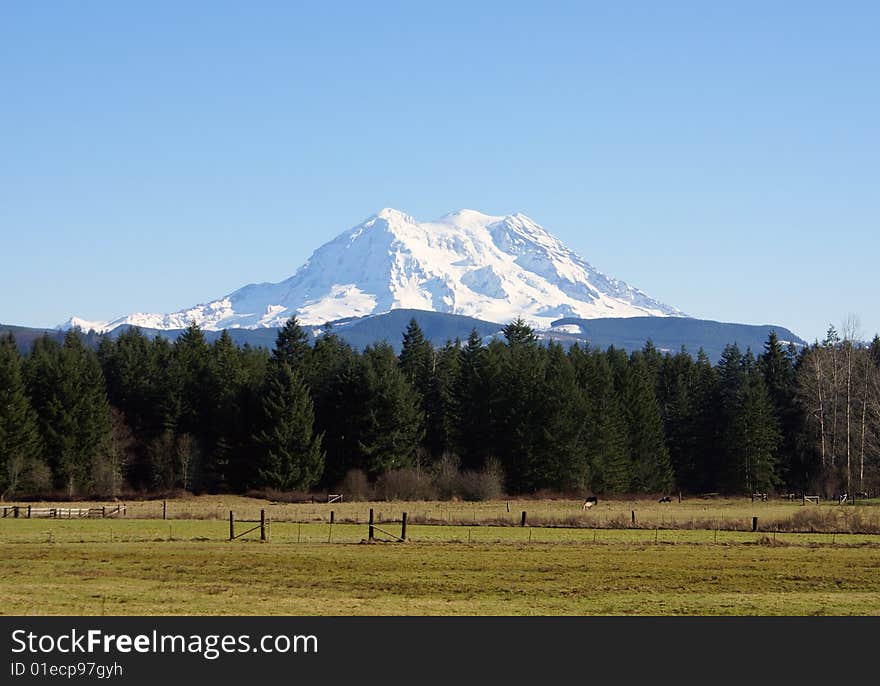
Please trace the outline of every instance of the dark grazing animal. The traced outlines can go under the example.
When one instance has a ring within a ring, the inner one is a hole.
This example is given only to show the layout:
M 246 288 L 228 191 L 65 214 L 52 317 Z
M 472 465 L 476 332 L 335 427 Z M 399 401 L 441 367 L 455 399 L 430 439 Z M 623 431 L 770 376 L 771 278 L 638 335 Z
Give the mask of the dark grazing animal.
M 658 501 L 658 503 L 671 503 L 672 501 L 671 497 L 669 496 L 662 496 Z
M 590 496 L 585 499 L 582 509 L 588 509 L 595 505 L 598 501 L 596 496 Z

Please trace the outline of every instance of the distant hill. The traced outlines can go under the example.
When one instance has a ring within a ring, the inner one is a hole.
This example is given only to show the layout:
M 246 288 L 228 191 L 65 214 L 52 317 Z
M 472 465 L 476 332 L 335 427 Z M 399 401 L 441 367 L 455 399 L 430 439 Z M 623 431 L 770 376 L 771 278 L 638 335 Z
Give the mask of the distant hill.
M 694 356 L 702 348 L 714 362 L 718 360 L 728 344 L 736 343 L 743 351 L 750 347 L 756 354 L 760 352 L 771 331 L 775 331 L 780 340 L 786 344 L 790 342 L 802 347 L 807 343 L 787 328 L 776 325 L 748 325 L 687 318 L 636 317 L 591 319 L 564 318 L 553 322 L 552 335 L 561 339 L 571 335 L 573 340 L 588 340 L 591 345 L 603 349 L 611 345 L 630 351 L 642 348 L 649 339 L 661 351 L 677 352 L 683 347 Z
M 31 348 L 35 340 L 45 335 L 47 335 L 61 343 L 64 339 L 66 332 L 56 329 L 47 329 L 24 327 L 4 324 L 0 323 L 0 335 L 4 336 L 8 333 L 12 333 L 16 341 L 17 346 L 22 353 L 27 353 Z M 91 333 L 93 334 L 83 333 L 83 336 L 87 344 L 96 347 L 101 338 L 101 334 Z
M 702 347 L 713 362 L 718 361 L 726 344 L 735 343 L 744 350 L 750 348 L 756 353 L 760 351 L 771 330 L 775 330 L 780 340 L 802 346 L 807 343 L 787 328 L 773 325 L 750 325 L 677 317 L 650 317 L 588 319 L 568 318 L 554 320 L 550 329 L 538 332 L 543 340 L 556 340 L 566 345 L 587 343 L 601 349 L 613 346 L 629 351 L 641 349 L 649 339 L 660 350 L 675 353 L 683 347 L 694 356 Z M 332 330 L 355 348 L 361 349 L 372 343 L 384 340 L 399 350 L 404 330 L 411 319 L 415 318 L 429 340 L 438 346 L 457 339 L 464 341 L 474 329 L 486 340 L 500 334 L 503 325 L 465 316 L 410 309 L 397 309 L 387 313 L 356 318 L 348 318 L 332 323 Z M 272 348 L 278 328 L 253 329 L 229 329 L 229 334 L 238 345 Z M 37 337 L 47 334 L 61 341 L 65 332 L 51 329 L 37 329 L 0 324 L 0 333 L 12 332 L 22 352 L 28 351 Z M 183 329 L 165 330 L 141 329 L 146 336 L 160 335 L 174 341 Z M 303 326 L 312 341 L 324 329 L 318 326 Z M 101 334 L 86 334 L 88 344 L 97 346 Z M 214 341 L 221 333 L 217 331 L 204 331 L 207 341 Z M 117 336 L 128 327 L 120 327 L 104 335 Z

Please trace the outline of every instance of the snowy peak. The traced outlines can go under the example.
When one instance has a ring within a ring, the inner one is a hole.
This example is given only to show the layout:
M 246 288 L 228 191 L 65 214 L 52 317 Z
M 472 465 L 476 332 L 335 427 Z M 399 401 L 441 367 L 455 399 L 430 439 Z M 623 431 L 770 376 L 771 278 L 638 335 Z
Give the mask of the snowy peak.
M 410 215 L 390 207 L 386 207 L 379 211 L 372 219 L 382 219 L 390 223 L 394 222 L 415 223 L 415 220 Z
M 108 325 L 110 323 L 103 321 L 91 321 L 78 317 L 74 316 L 55 327 L 57 330 L 66 331 L 72 329 L 78 329 L 84 332 L 88 332 L 92 330 L 99 333 L 109 330 Z
M 421 222 L 400 210 L 384 208 L 363 222 L 339 235 L 316 250 L 292 276 L 279 283 L 251 284 L 216 300 L 169 314 L 133 314 L 105 324 L 107 330 L 123 324 L 159 329 L 183 328 L 194 321 L 205 329 L 274 327 L 295 315 L 305 324 L 318 325 L 338 319 L 376 314 L 404 308 L 465 315 L 495 322 L 505 322 L 521 316 L 539 328 L 548 328 L 554 320 L 566 317 L 582 318 L 652 316 L 684 316 L 681 311 L 652 299 L 643 292 L 598 271 L 536 222 L 522 213 L 494 217 L 469 208 L 452 212 L 432 222 Z

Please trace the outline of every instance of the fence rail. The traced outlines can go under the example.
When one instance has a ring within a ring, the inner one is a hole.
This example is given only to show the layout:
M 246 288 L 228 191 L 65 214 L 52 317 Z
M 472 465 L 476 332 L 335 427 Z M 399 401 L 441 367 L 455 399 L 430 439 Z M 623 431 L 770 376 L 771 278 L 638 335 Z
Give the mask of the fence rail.
M 123 503 L 112 507 L 91 507 L 87 508 L 67 507 L 41 507 L 16 505 L 12 506 L 2 506 L 2 518 L 43 518 L 66 519 L 120 517 L 126 515 L 126 507 Z

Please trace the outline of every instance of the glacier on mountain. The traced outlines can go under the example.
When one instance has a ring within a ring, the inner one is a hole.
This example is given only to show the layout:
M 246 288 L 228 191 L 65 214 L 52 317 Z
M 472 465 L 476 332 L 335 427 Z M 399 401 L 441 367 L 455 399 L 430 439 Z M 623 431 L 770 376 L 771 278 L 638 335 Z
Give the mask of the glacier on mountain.
M 211 302 L 167 314 L 136 313 L 108 322 L 86 322 L 96 330 L 110 330 L 124 324 L 163 330 L 184 328 L 193 322 L 206 329 L 278 327 L 295 314 L 303 324 L 316 325 L 349 317 L 359 317 L 405 308 L 465 315 L 489 321 L 506 322 L 520 316 L 537 328 L 548 328 L 552 321 L 566 316 L 587 319 L 604 317 L 685 316 L 680 310 L 657 301 L 642 291 L 603 274 L 565 246 L 533 220 L 524 215 L 491 216 L 472 210 L 459 210 L 432 222 L 420 222 L 397 210 L 387 208 L 318 248 L 290 278 L 277 283 L 251 284 Z M 75 326 L 84 321 L 73 317 L 63 327 Z

